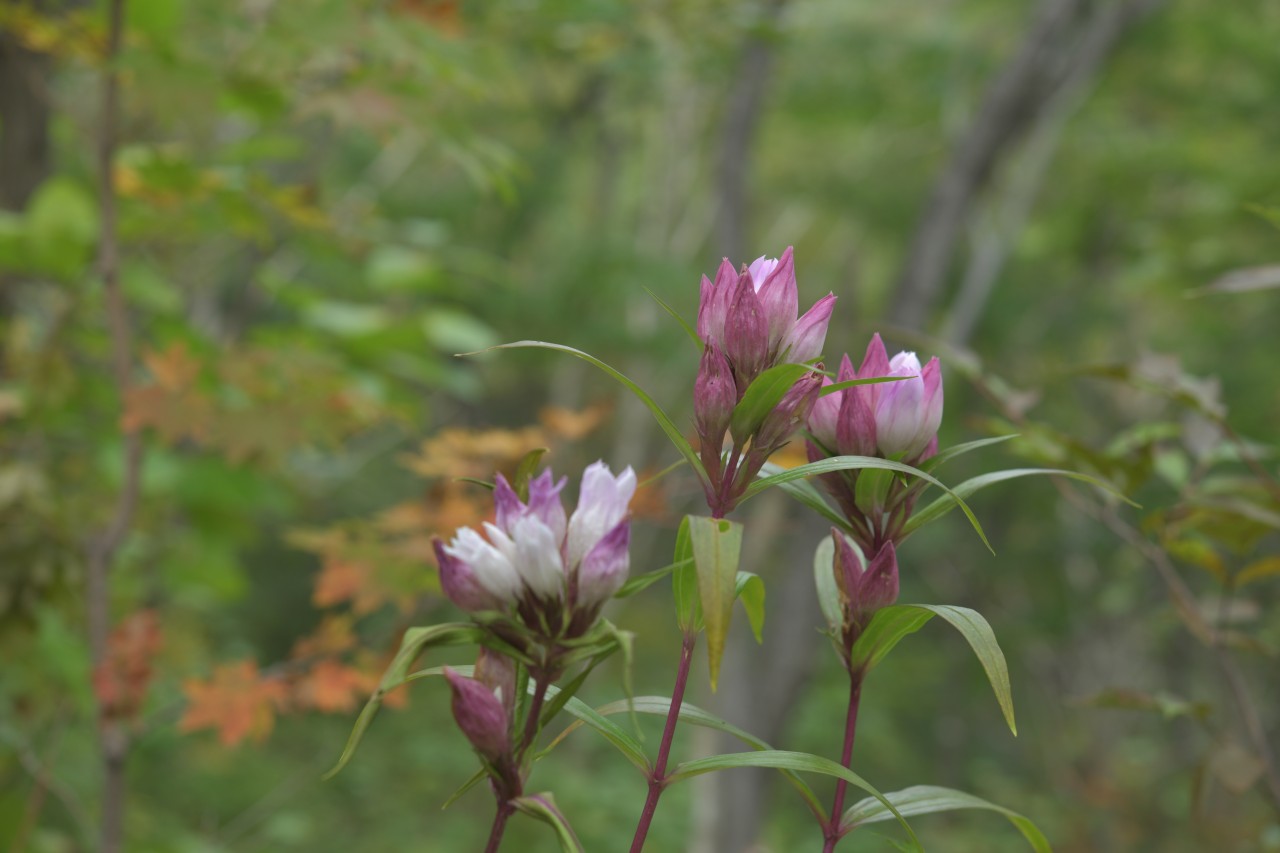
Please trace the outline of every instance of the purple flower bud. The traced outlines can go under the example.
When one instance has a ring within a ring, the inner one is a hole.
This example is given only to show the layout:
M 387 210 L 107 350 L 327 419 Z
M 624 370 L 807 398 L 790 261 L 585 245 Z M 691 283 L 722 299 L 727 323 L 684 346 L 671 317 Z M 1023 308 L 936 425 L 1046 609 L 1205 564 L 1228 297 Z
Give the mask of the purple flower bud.
M 448 666 L 443 670 L 452 690 L 452 712 L 458 726 L 479 754 L 491 762 L 496 762 L 508 754 L 510 748 L 509 718 L 502 702 L 491 689 L 473 679 L 462 676 Z
M 704 445 L 713 446 L 717 455 L 737 400 L 736 387 L 728 361 L 714 344 L 706 344 L 695 384 L 694 406 L 696 427 L 700 439 Z
M 566 564 L 571 567 L 578 565 L 590 550 L 628 514 L 630 501 L 634 494 L 637 483 L 633 470 L 629 467 L 615 477 L 606 464 L 599 460 L 584 471 L 578 505 L 569 521 L 566 545 Z
M 449 600 L 462 610 L 469 612 L 502 609 L 502 602 L 479 584 L 470 565 L 450 555 L 446 549 L 443 541 L 437 536 L 432 538 L 432 543 L 437 559 L 441 589 Z
M 777 354 L 781 343 L 788 330 L 794 325 L 798 310 L 798 295 L 793 256 L 793 248 L 789 246 L 778 261 L 762 257 L 750 265 L 749 272 L 766 321 L 768 340 L 768 351 L 772 354 Z
M 894 603 L 899 596 L 899 577 L 895 546 L 892 541 L 886 541 L 861 577 L 857 595 L 857 604 L 859 611 L 868 617 L 876 611 Z
M 900 592 L 895 548 L 891 541 L 885 543 L 869 565 L 859 546 L 849 541 L 843 533 L 836 528 L 831 529 L 836 546 L 833 567 L 842 605 L 846 611 L 849 624 L 861 629 L 875 612 L 895 602 Z
M 494 693 L 502 705 L 509 721 L 513 717 L 515 703 L 516 671 L 514 662 L 506 656 L 481 646 L 474 670 L 474 679 Z
M 467 567 L 476 584 L 504 605 L 515 603 L 523 586 L 511 560 L 514 555 L 514 547 L 510 539 L 493 525 L 486 525 L 486 529 L 494 539 L 495 544 L 490 544 L 473 529 L 465 527 L 458 530 L 453 541 L 441 550 Z
M 939 364 L 936 356 L 923 371 L 914 353 L 904 351 L 891 359 L 889 375 L 910 377 L 897 382 L 881 384 L 875 409 L 876 437 L 880 452 L 887 457 L 901 454 L 909 460 L 917 456 L 929 445 L 940 424 L 942 413 L 942 389 Z
M 830 293 L 812 306 L 787 332 L 781 342 L 778 360 L 793 363 L 805 363 L 817 358 L 822 354 L 829 323 L 836 299 L 834 295 Z
M 818 400 L 823 376 L 817 372 L 804 375 L 787 391 L 774 409 L 765 417 L 752 441 L 753 446 L 762 450 L 767 454 L 780 447 L 806 422 L 814 405 Z
M 701 281 L 701 296 L 697 321 L 697 334 L 704 344 L 713 344 L 723 350 L 725 324 L 732 298 L 736 288 L 739 276 L 732 263 L 725 257 L 718 270 L 714 284 L 704 275 Z
M 518 519 L 531 515 L 537 518 L 550 529 L 557 540 L 563 538 L 566 524 L 565 513 L 559 497 L 561 491 L 567 482 L 567 477 L 556 483 L 550 470 L 546 470 L 529 482 L 529 500 L 527 505 L 521 501 L 502 473 L 496 474 L 494 494 L 497 526 L 510 536 Z
M 734 369 L 739 382 L 744 390 L 754 378 L 768 366 L 767 361 L 769 353 L 768 322 L 751 280 L 749 273 L 743 273 L 736 287 L 725 323 L 723 350 Z
M 837 430 L 842 400 L 848 393 L 848 389 L 821 396 L 815 402 L 808 419 L 808 430 L 821 445 L 834 454 L 838 452 L 837 441 Z M 822 388 L 841 382 L 856 378 L 848 356 L 842 358 L 835 382 L 824 376 L 822 380 Z
M 526 588 L 539 598 L 550 601 L 563 599 L 565 584 L 565 568 L 560 546 L 561 542 L 541 520 L 531 515 L 517 520 L 512 534 L 515 550 L 514 566 Z
M 629 521 L 624 519 L 596 543 L 583 559 L 578 571 L 576 606 L 587 609 L 597 607 L 614 595 L 626 580 L 629 572 Z

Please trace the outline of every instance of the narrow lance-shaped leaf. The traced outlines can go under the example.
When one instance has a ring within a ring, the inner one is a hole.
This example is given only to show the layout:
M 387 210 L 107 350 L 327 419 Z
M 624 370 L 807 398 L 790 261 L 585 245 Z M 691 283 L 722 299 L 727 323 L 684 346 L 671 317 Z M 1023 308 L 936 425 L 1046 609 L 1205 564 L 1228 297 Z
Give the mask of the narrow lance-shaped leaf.
M 719 669 L 729 629 L 736 589 L 737 569 L 740 557 L 742 525 L 731 521 L 698 516 L 689 516 L 689 533 L 697 572 L 699 596 L 707 638 L 710 682 L 714 691 L 717 685 Z
M 583 848 L 566 819 L 556 805 L 552 794 L 548 792 L 515 798 L 511 802 L 518 811 L 550 825 L 555 832 L 563 853 L 583 853 Z
M 841 529 L 850 530 L 849 521 L 828 503 L 820 491 L 805 479 L 776 481 L 777 487 L 804 505 L 810 508 Z M 771 462 L 766 462 L 761 469 L 760 476 L 771 477 L 789 470 Z
M 748 487 L 739 503 L 770 487 L 820 474 L 846 470 L 865 469 L 881 469 L 912 475 L 938 487 L 952 497 L 953 491 L 930 474 L 908 465 L 877 457 L 853 456 L 836 456 L 781 471 L 758 479 Z M 955 495 L 955 503 L 960 507 L 983 542 L 991 550 L 990 544 L 977 518 L 959 495 Z
M 567 353 L 594 365 L 624 385 L 647 407 L 671 442 L 697 473 L 702 481 L 706 482 L 706 473 L 697 454 L 683 435 L 681 431 L 656 401 L 636 383 L 614 368 L 601 360 L 585 352 L 564 345 L 539 341 L 526 340 L 504 344 L 479 351 L 484 352 L 497 349 L 532 348 L 542 348 Z M 462 357 L 479 353 L 461 353 Z
M 806 365 L 787 363 L 768 368 L 753 381 L 742 398 L 734 408 L 730 423 L 730 433 L 740 446 L 756 431 L 796 382 L 810 370 Z
M 680 722 L 721 731 L 734 737 L 756 750 L 772 750 L 768 743 L 688 702 L 683 702 L 679 714 Z M 667 717 L 670 707 L 670 698 L 657 696 L 640 696 L 631 701 L 625 700 L 617 701 L 595 708 L 596 712 L 604 717 L 631 712 Z M 797 791 L 820 822 L 825 822 L 827 818 L 825 810 L 816 795 L 803 779 L 791 771 L 779 767 L 780 772 Z M 554 746 L 584 723 L 576 721 L 556 738 Z M 550 751 L 550 745 L 542 754 Z
M 805 753 L 771 750 L 753 752 L 724 754 L 685 762 L 677 766 L 668 776 L 669 785 L 709 772 L 745 767 L 760 767 L 790 770 L 796 772 L 812 772 L 843 779 L 870 794 L 895 816 L 916 847 L 920 849 L 919 841 L 910 826 L 894 805 L 864 779 L 838 763 L 824 757 Z
M 901 639 L 918 630 L 934 616 L 940 617 L 956 628 L 970 645 L 982 666 L 992 687 L 1007 723 L 1013 734 L 1017 733 L 1010 685 L 1006 661 L 990 626 L 980 614 L 971 609 L 947 605 L 897 604 L 878 610 L 853 647 L 850 657 L 852 666 L 870 669 L 880 662 Z
M 736 578 L 736 597 L 741 601 L 757 644 L 763 642 L 762 634 L 765 615 L 765 605 L 766 591 L 763 579 L 753 573 L 745 572 L 738 572 Z
M 380 681 L 379 685 L 358 716 L 337 764 L 323 777 L 327 779 L 335 775 L 349 762 L 364 733 L 376 715 L 386 693 L 405 682 L 409 666 L 426 649 L 433 646 L 478 643 L 484 638 L 485 632 L 476 625 L 464 623 L 450 623 L 435 626 L 408 629 L 403 637 L 400 649 Z
M 914 816 L 963 809 L 983 809 L 997 812 L 1005 816 L 1024 836 L 1037 853 L 1051 853 L 1052 848 L 1046 838 L 1033 822 L 1021 814 L 961 791 L 935 786 L 914 786 L 902 790 L 885 794 L 885 799 L 894 804 L 902 816 Z M 845 811 L 841 821 L 841 834 L 847 834 L 859 825 L 892 819 L 894 815 L 876 798 L 868 798 L 858 802 Z
M 645 290 L 654 301 L 670 316 L 678 322 L 690 338 L 697 349 L 701 352 L 703 345 L 696 332 L 680 314 L 654 292 L 646 287 Z
M 1084 474 L 1067 470 L 1034 468 L 1030 469 L 1010 469 L 978 476 L 962 482 L 926 506 L 917 510 L 903 528 L 903 538 L 918 530 L 921 526 L 942 516 L 958 505 L 964 507 L 968 516 L 968 508 L 963 504 L 963 499 L 988 486 L 1008 480 L 1030 476 L 1045 475 L 1060 476 L 1084 482 L 1105 490 L 1133 506 L 1138 505 L 1119 492 L 1116 488 L 1101 480 Z

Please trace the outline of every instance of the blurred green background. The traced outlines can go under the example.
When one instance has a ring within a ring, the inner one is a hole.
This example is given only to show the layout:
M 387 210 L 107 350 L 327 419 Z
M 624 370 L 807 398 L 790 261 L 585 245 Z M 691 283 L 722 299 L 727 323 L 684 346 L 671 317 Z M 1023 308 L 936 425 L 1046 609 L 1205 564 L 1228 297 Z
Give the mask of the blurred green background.
M 677 458 L 645 412 L 608 378 L 565 356 L 525 351 L 453 358 L 510 339 L 557 340 L 622 368 L 687 426 L 697 353 L 645 288 L 691 320 L 701 273 L 795 246 L 802 307 L 831 290 L 840 297 L 826 347 L 829 364 L 879 330 L 895 345 L 942 356 L 947 398 L 943 445 L 1017 431 L 1021 438 L 952 463 L 946 482 L 1025 463 L 1077 468 L 1117 483 L 1141 510 L 1042 479 L 1014 480 L 973 498 L 996 554 L 951 515 L 901 550 L 903 601 L 970 605 L 987 615 L 1008 656 L 1020 726 L 1013 739 L 961 638 L 931 624 L 868 681 L 854 769 L 884 791 L 923 783 L 959 787 L 1029 815 L 1062 851 L 1280 851 L 1280 776 L 1266 763 L 1280 731 L 1276 440 L 1280 305 L 1280 4 L 1172 0 L 628 2 L 624 0 L 128 0 L 118 69 L 120 281 L 132 330 L 127 393 L 113 380 L 107 303 L 95 258 L 101 233 L 97 173 L 106 31 L 105 3 L 8 0 L 0 12 L 0 848 L 38 853 L 96 849 L 102 797 L 95 694 L 129 740 L 124 849 L 146 851 L 455 851 L 481 847 L 493 805 L 482 787 L 439 809 L 475 767 L 438 682 L 414 684 L 405 708 L 383 712 L 344 773 L 320 782 L 404 626 L 457 618 L 438 596 L 427 540 L 482 514 L 484 496 L 451 478 L 488 475 L 540 444 L 559 473 L 598 459 L 656 472 Z M 751 564 L 770 585 L 764 648 L 737 636 L 718 695 L 698 672 L 692 699 L 784 748 L 837 754 L 847 687 L 818 631 L 810 559 L 824 526 L 773 495 L 743 508 Z M 765 774 L 710 775 L 665 796 L 649 849 L 717 853 L 813 849 L 820 838 L 799 801 Z M 537 768 L 531 786 L 552 789 L 589 851 L 625 849 L 643 798 L 643 780 L 600 739 L 580 731 Z M 125 478 L 125 433 L 142 437 L 141 499 L 109 581 L 116 704 L 92 678 L 85 615 L 86 548 L 111 517 Z M 637 690 L 669 692 L 679 640 L 662 583 L 609 613 L 638 638 Z M 677 472 L 647 492 L 634 527 L 633 572 L 666 564 L 678 518 L 701 504 L 694 480 Z M 912 821 L 928 850 L 1017 851 L 1026 843 L 996 814 L 963 812 Z M 546 828 L 516 820 L 507 849 L 554 850 Z M 622 695 L 622 672 L 603 668 L 584 696 L 601 703 Z M 841 850 L 890 850 L 892 829 L 851 835 Z M 730 747 L 683 730 L 681 757 Z

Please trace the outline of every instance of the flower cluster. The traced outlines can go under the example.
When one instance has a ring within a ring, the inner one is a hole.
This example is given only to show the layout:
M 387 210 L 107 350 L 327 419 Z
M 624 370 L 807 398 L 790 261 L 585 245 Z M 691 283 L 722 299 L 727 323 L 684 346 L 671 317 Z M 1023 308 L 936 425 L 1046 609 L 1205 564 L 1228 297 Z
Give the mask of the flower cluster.
M 807 449 L 810 462 L 838 455 L 878 456 L 916 466 L 937 454 L 937 434 L 944 406 L 940 364 L 935 356 L 922 368 L 914 352 L 901 352 L 890 359 L 878 333 L 869 344 L 860 368 L 855 371 L 847 354 L 842 359 L 835 383 L 880 377 L 900 377 L 898 381 L 854 386 L 821 397 L 809 415 Z M 923 481 L 907 482 L 892 473 L 877 469 L 853 469 L 821 475 L 821 482 L 841 508 L 855 541 L 851 544 L 842 532 L 833 530 L 836 546 L 833 566 L 845 618 L 841 629 L 847 650 L 875 611 L 897 600 L 898 581 L 895 545 L 924 485 Z
M 604 462 L 595 462 L 584 471 L 577 509 L 567 518 L 560 496 L 568 478 L 555 481 L 549 469 L 528 483 L 528 501 L 522 501 L 507 480 L 499 473 L 494 491 L 496 520 L 482 524 L 486 537 L 470 527 L 461 528 L 447 546 L 438 536 L 433 540 L 443 593 L 455 604 L 468 612 L 493 611 L 515 615 L 535 636 L 550 639 L 579 637 L 594 623 L 604 602 L 622 586 L 629 572 L 629 504 L 636 488 L 636 477 L 630 466 L 615 477 Z
M 695 385 L 695 422 L 701 449 L 701 459 L 708 476 L 707 500 L 714 513 L 721 516 L 731 510 L 766 460 L 803 425 L 819 395 L 822 376 L 815 371 L 802 375 L 763 419 L 732 432 L 733 445 L 726 459 L 721 457 L 726 435 L 730 432 L 735 409 L 751 385 L 765 371 L 780 364 L 807 364 L 820 357 L 836 296 L 829 293 L 798 318 L 798 294 L 791 246 L 777 260 L 762 257 L 739 271 L 725 258 L 713 281 L 703 276 L 696 332 L 705 347 Z

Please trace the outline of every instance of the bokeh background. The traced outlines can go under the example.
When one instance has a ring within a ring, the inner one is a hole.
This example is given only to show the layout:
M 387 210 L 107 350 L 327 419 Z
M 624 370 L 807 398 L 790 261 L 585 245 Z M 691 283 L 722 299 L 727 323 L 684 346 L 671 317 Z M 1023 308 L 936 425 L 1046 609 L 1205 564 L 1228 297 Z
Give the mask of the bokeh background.
M 379 718 L 343 774 L 321 782 L 403 628 L 457 616 L 438 594 L 428 539 L 483 516 L 485 494 L 456 477 L 489 477 L 540 445 L 560 472 L 600 459 L 654 473 L 678 458 L 640 406 L 608 378 L 567 357 L 525 350 L 454 358 L 507 340 L 551 340 L 588 350 L 625 371 L 688 426 L 697 353 L 648 291 L 691 319 L 701 272 L 795 246 L 802 302 L 839 295 L 826 353 L 861 352 L 870 333 L 943 360 L 947 400 L 942 444 L 1016 432 L 1021 437 L 952 463 L 946 481 L 1028 464 L 1076 468 L 1116 483 L 1141 509 L 1047 479 L 1014 480 L 974 496 L 995 555 L 953 514 L 902 549 L 903 601 L 965 604 L 986 614 L 1008 655 L 1020 727 L 1013 739 L 968 648 L 940 623 L 907 640 L 868 682 L 854 768 L 884 791 L 928 782 L 968 790 L 1031 816 L 1062 851 L 1280 851 L 1280 680 L 1277 330 L 1280 326 L 1280 4 L 1163 0 L 666 0 L 126 0 L 123 44 L 110 58 L 106 3 L 8 0 L 0 11 L 0 848 L 31 853 L 96 850 L 109 801 L 99 729 L 122 747 L 124 849 L 144 851 L 460 851 L 480 848 L 493 806 L 482 788 L 439 808 L 475 768 L 439 682 L 420 682 Z M 824 528 L 779 494 L 744 506 L 750 564 L 770 589 L 764 647 L 736 635 L 718 694 L 697 674 L 692 699 L 782 747 L 836 755 L 846 691 L 812 597 L 811 554 Z M 800 802 L 763 772 L 708 776 L 665 797 L 649 848 L 717 853 L 811 849 L 819 838 Z M 533 787 L 551 787 L 590 852 L 625 848 L 643 795 L 643 780 L 599 739 L 580 731 L 536 769 Z M 662 583 L 610 611 L 638 639 L 637 690 L 669 692 L 679 637 Z M 632 570 L 665 565 L 679 517 L 701 503 L 693 479 L 675 471 L 641 493 Z M 1016 851 L 1026 844 L 997 814 L 963 812 L 912 821 L 929 850 Z M 120 75 L 114 216 L 101 210 L 104 68 Z M 92 584 L 94 553 L 136 475 L 138 499 L 104 587 Z M 128 338 L 114 338 L 100 250 L 114 221 Z M 507 848 L 555 850 L 543 826 L 514 822 Z M 600 703 L 622 696 L 622 672 L 603 668 L 584 695 Z M 890 849 L 893 828 L 850 836 L 849 851 Z M 729 747 L 685 730 L 676 747 L 682 757 Z

